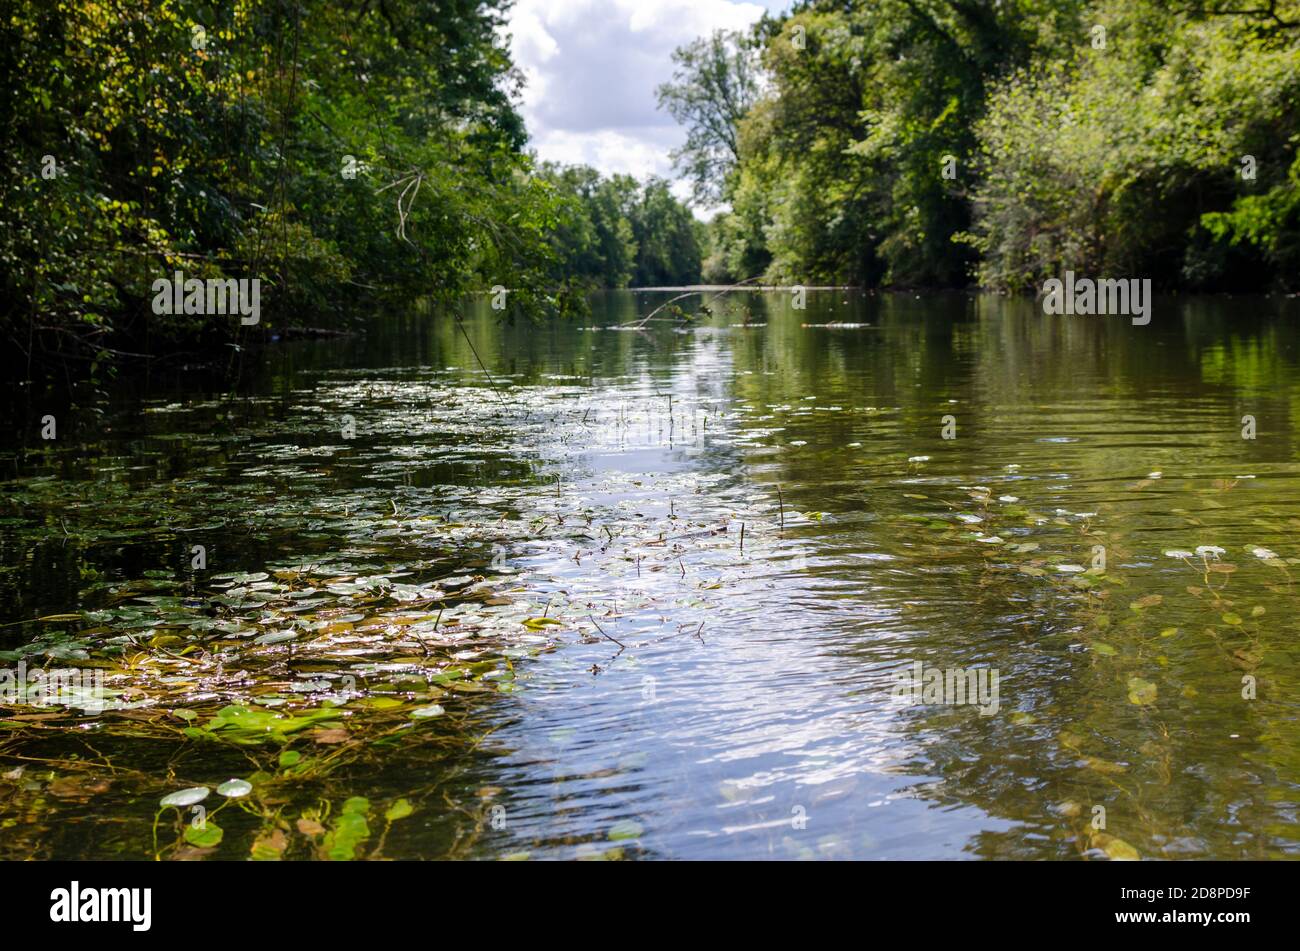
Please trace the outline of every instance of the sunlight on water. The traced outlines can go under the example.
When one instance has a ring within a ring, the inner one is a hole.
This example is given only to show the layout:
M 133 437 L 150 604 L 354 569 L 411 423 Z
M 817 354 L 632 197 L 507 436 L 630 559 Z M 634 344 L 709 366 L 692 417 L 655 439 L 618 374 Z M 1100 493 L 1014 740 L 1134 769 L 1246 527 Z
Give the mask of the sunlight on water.
M 0 534 L 0 599 L 5 663 L 94 665 L 108 670 L 109 710 L 93 715 L 28 707 L 1 724 L 3 857 L 145 857 L 171 844 L 150 839 L 159 797 L 185 784 L 214 786 L 257 765 L 255 809 L 222 811 L 223 842 L 191 837 L 179 848 L 230 859 L 275 846 L 293 858 L 341 848 L 337 803 L 363 796 L 371 810 L 364 854 L 392 857 L 1062 858 L 1084 856 L 1263 858 L 1297 852 L 1300 773 L 1294 573 L 1300 572 L 1295 314 L 1266 314 L 1260 301 L 1158 301 L 1153 324 L 1045 316 L 1024 300 L 817 291 L 796 311 L 785 293 L 734 293 L 694 324 L 624 328 L 665 296 L 625 292 L 599 296 L 589 325 L 500 325 L 480 311 L 465 330 L 424 316 L 376 321 L 367 337 L 286 345 L 237 398 L 208 397 L 189 382 L 125 385 L 81 443 L 9 453 Z M 910 702 L 898 679 L 912 671 L 984 671 L 982 703 Z M 267 805 L 299 808 L 278 839 Z M 269 722 L 279 741 L 269 746 L 239 731 Z M 205 546 L 206 568 L 191 571 L 192 545 Z

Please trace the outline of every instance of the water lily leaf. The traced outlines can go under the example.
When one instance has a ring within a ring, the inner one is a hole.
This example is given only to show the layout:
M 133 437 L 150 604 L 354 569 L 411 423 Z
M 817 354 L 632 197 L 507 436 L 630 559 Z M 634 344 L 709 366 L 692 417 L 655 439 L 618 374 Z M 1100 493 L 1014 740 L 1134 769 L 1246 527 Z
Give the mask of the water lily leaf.
M 183 837 L 185 841 L 199 848 L 212 848 L 220 844 L 224 835 L 223 831 L 213 820 L 207 819 L 198 828 L 192 824 L 186 826 Z
M 445 709 L 437 703 L 417 708 L 411 711 L 410 716 L 418 718 L 430 718 L 440 716 L 445 713 Z
M 251 784 L 245 780 L 241 779 L 232 779 L 223 783 L 217 787 L 217 793 L 228 798 L 239 798 L 247 795 L 251 792 L 253 788 Z
M 160 806 L 167 807 L 184 808 L 202 802 L 210 793 L 210 789 L 204 785 L 185 789 L 168 794 L 160 799 Z
M 559 625 L 562 623 L 554 618 L 543 617 L 526 618 L 522 623 L 531 630 L 539 630 L 549 626 Z

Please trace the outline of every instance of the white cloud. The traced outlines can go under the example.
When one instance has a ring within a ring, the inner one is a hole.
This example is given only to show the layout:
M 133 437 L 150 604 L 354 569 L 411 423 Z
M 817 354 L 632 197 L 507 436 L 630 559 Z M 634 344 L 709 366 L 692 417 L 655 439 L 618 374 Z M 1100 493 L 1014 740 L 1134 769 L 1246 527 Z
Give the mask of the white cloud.
M 656 107 L 655 87 L 671 78 L 673 49 L 718 29 L 744 29 L 759 18 L 765 7 L 774 11 L 787 6 L 787 0 L 765 0 L 761 3 L 723 0 L 517 0 L 510 16 L 511 52 L 526 79 L 521 108 L 534 148 L 542 160 L 589 164 L 605 173 L 671 176 L 670 151 L 685 138 L 681 129 Z

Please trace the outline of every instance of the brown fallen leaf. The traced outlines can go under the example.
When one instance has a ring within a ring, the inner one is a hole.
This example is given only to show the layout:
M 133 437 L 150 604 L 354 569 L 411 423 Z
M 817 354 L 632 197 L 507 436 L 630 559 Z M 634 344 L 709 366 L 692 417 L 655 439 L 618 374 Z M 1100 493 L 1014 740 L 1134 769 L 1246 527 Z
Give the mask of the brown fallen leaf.
M 321 744 L 335 744 L 347 742 L 349 738 L 349 734 L 345 727 L 333 727 L 318 729 L 309 734 L 310 738 L 316 743 Z
M 62 799 L 83 799 L 108 791 L 111 786 L 111 780 L 99 778 L 68 776 L 55 779 L 48 786 L 46 790 L 51 796 Z
M 1103 774 L 1116 774 L 1126 772 L 1128 767 L 1124 765 L 1107 761 L 1094 757 L 1089 756 L 1084 758 L 1084 765 L 1088 768 Z
M 190 846 L 182 846 L 171 853 L 169 859 L 173 861 L 196 861 L 201 860 L 216 852 L 217 848 L 202 848 Z
M 264 833 L 258 836 L 251 847 L 250 854 L 254 860 L 279 860 L 288 846 L 288 838 L 282 829 L 276 828 L 269 834 Z
M 296 826 L 300 834 L 310 837 L 322 834 L 325 830 L 323 826 L 317 821 L 304 818 L 297 819 Z

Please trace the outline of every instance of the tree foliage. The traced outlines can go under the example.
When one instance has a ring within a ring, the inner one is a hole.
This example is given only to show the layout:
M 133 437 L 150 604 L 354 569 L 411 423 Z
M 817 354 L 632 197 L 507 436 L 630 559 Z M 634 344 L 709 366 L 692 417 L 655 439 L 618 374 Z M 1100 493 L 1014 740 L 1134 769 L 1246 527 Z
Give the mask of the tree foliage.
M 881 0 L 877 2 L 804 0 L 785 16 L 760 20 L 749 40 L 762 58 L 762 92 L 718 142 L 737 144 L 736 164 L 707 171 L 728 208 L 711 224 L 706 271 L 714 280 L 759 274 L 776 281 L 948 286 L 972 282 L 1023 290 L 1066 268 L 1150 276 L 1160 285 L 1203 289 L 1296 286 L 1297 138 L 1300 133 L 1300 3 L 1288 0 L 1169 4 L 1160 0 Z M 711 88 L 695 82 L 697 100 Z
M 604 178 L 594 169 L 584 166 L 549 166 L 543 171 L 564 201 L 558 224 L 550 236 L 556 253 L 556 278 L 598 287 L 661 286 L 688 284 L 700 280 L 702 253 L 695 221 L 689 210 L 673 195 L 666 181 L 652 178 L 642 184 L 626 174 Z
M 737 127 L 758 96 L 758 65 L 753 45 L 745 35 L 736 31 L 717 30 L 709 37 L 698 39 L 674 51 L 674 79 L 657 89 L 660 106 L 686 128 L 686 142 L 672 154 L 676 167 L 692 183 L 695 201 L 712 206 L 722 199 L 726 181 L 739 161 L 740 155 Z
M 245 0 L 215 5 L 184 0 L 15 0 L 0 25 L 4 94 L 0 99 L 0 161 L 7 172 L 0 202 L 0 328 L 21 353 L 95 358 L 113 341 L 232 332 L 227 322 L 155 315 L 148 308 L 151 281 L 183 268 L 187 276 L 261 279 L 268 326 L 307 307 L 346 310 L 419 295 L 451 301 L 464 292 L 498 283 L 521 290 L 516 300 L 533 309 L 568 304 L 557 288 L 551 230 L 558 222 L 557 198 L 521 151 L 525 131 L 510 99 L 517 81 L 500 34 L 506 0 L 456 0 L 435 4 L 406 0 Z

